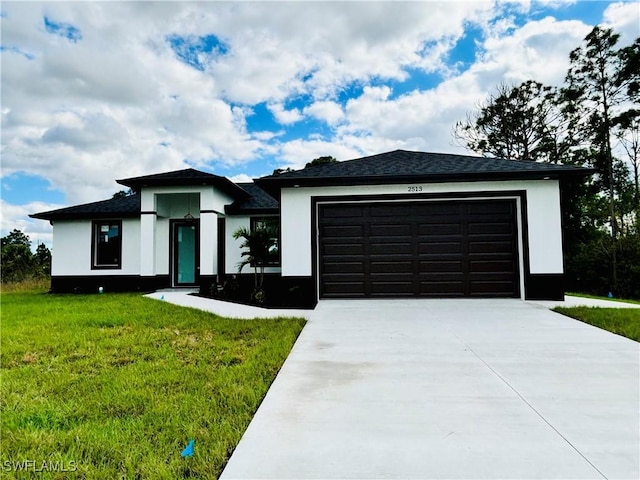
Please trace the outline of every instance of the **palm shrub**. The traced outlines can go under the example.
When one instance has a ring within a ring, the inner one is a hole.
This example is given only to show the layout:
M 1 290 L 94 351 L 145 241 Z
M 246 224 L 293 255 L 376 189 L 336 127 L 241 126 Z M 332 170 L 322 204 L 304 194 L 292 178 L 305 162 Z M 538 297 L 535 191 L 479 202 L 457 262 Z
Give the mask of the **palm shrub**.
M 277 259 L 277 229 L 271 224 L 264 222 L 262 223 L 257 223 L 253 229 L 242 227 L 236 230 L 233 234 L 233 238 L 237 240 L 242 239 L 240 247 L 243 250 L 241 254 L 243 260 L 238 263 L 238 271 L 240 274 L 245 266 L 253 267 L 254 271 L 254 289 L 250 299 L 260 304 L 264 303 L 266 296 L 263 287 L 265 266 Z

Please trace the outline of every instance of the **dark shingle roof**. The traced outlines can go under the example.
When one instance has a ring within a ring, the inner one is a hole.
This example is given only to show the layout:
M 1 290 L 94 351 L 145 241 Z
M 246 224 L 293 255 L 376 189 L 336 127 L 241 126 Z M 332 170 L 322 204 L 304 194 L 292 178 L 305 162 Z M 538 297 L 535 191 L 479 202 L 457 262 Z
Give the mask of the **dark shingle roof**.
M 48 220 L 69 219 L 88 219 L 138 217 L 141 210 L 140 195 L 136 194 L 133 195 L 114 198 L 107 200 L 84 204 L 30 215 L 33 218 Z
M 117 182 L 138 191 L 143 187 L 156 186 L 182 186 L 205 185 L 211 185 L 226 193 L 235 199 L 247 198 L 248 194 L 244 190 L 227 178 L 193 169 L 182 170 L 118 180 Z
M 290 186 L 381 184 L 385 183 L 465 181 L 501 179 L 514 179 L 557 178 L 568 175 L 587 175 L 591 170 L 578 167 L 528 161 L 503 159 L 451 154 L 417 152 L 401 150 L 389 152 L 341 162 L 320 165 L 278 175 L 272 175 L 260 178 L 256 182 L 271 194 L 276 194 L 280 188 Z
M 126 218 L 131 217 L 139 217 L 141 210 L 140 194 L 135 194 L 130 196 L 109 199 L 30 215 L 33 218 L 48 220 L 75 219 Z M 244 196 L 225 208 L 227 214 L 266 214 L 279 212 L 279 203 L 258 186 L 252 183 L 241 183 L 236 186 L 244 191 Z
M 250 195 L 250 198 L 242 200 L 237 200 L 232 204 L 225 207 L 225 213 L 230 214 L 255 213 L 260 213 L 264 214 L 271 213 L 279 213 L 279 203 L 271 196 L 260 187 L 254 183 L 239 183 L 238 185 Z

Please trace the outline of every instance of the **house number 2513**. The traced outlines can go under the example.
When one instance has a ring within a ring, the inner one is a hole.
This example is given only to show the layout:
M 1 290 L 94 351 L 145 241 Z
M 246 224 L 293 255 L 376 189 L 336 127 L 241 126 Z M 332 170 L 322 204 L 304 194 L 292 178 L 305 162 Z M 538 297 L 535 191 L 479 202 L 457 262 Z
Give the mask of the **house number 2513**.
M 408 192 L 410 193 L 421 192 L 423 191 L 423 187 L 421 186 L 408 186 Z

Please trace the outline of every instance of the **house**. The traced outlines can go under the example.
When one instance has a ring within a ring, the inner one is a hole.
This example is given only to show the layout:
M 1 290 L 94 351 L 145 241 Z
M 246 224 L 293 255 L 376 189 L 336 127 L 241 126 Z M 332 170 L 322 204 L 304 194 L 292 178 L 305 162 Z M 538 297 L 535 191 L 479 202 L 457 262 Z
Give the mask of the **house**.
M 282 292 L 295 292 L 303 305 L 312 306 L 321 298 L 411 297 L 511 297 L 529 299 L 563 299 L 563 267 L 560 186 L 563 180 L 590 174 L 590 170 L 570 166 L 503 159 L 397 150 L 392 152 L 263 177 L 251 183 L 235 183 L 223 177 L 191 169 L 119 180 L 119 184 L 132 188 L 134 195 L 34 214 L 34 218 L 49 220 L 53 226 L 52 290 L 58 292 L 83 290 L 151 290 L 168 287 L 199 287 L 205 289 L 236 273 L 241 251 L 232 233 L 242 226 L 251 228 L 269 219 L 279 224 L 280 261 L 265 268 L 270 282 Z M 252 275 L 248 268 L 240 278 Z

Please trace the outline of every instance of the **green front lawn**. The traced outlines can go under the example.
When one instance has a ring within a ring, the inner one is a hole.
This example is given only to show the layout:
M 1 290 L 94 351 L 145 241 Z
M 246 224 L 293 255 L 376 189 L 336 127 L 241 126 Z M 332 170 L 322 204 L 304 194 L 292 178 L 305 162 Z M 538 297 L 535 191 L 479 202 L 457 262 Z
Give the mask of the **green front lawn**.
M 80 295 L 49 295 L 42 292 L 5 292 L 1 296 L 1 420 L 0 477 L 5 478 L 175 479 L 188 477 L 206 479 L 217 477 L 237 444 L 304 325 L 303 319 L 251 320 L 231 320 L 130 294 Z M 43 462 L 73 471 L 33 473 L 34 468 L 42 468 Z M 195 454 L 191 459 L 179 455 L 190 439 L 195 439 Z M 35 462 L 30 472 L 20 474 L 15 471 L 15 463 Z
M 640 342 L 640 308 L 610 308 L 588 307 L 557 307 L 552 310 L 557 312 L 606 330 Z

